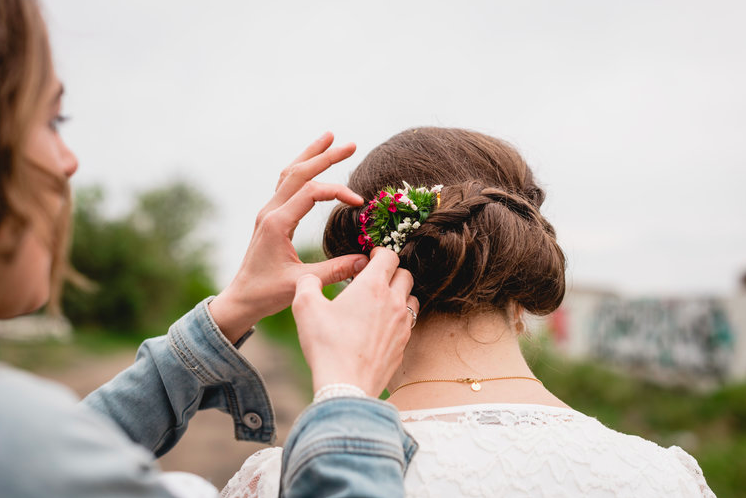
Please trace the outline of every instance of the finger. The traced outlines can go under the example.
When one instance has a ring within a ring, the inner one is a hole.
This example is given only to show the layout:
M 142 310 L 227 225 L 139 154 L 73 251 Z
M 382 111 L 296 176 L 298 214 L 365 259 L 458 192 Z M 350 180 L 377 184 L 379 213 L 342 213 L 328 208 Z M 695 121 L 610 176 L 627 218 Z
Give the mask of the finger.
M 409 295 L 413 286 L 413 277 L 409 271 L 398 267 L 395 271 L 390 283 L 390 287 L 392 292 L 406 296 Z
M 332 133 L 327 131 L 310 145 L 284 169 L 281 173 L 275 188 L 276 192 L 284 180 L 293 169 L 293 166 L 320 154 L 327 150 L 331 145 L 333 143 L 334 137 Z
M 351 156 L 355 152 L 356 146 L 352 142 L 341 147 L 332 148 L 304 162 L 293 165 L 286 169 L 281 176 L 275 195 L 269 204 L 281 205 L 297 192 L 308 182 L 327 169 L 332 165 L 341 161 Z
M 375 247 L 371 253 L 370 261 L 364 270 L 356 277 L 356 281 L 361 280 L 362 282 L 383 278 L 388 286 L 399 264 L 399 259 L 394 251 L 381 247 Z
M 312 274 L 305 274 L 298 278 L 296 282 L 296 290 L 292 305 L 292 310 L 294 315 L 302 314 L 304 310 L 318 306 L 320 302 L 327 300 L 322 293 L 322 284 L 319 278 Z
M 326 131 L 317 139 L 311 144 L 297 157 L 290 164 L 295 164 L 303 162 L 325 151 L 330 147 L 334 140 L 334 136 L 330 131 Z
M 279 228 L 289 235 L 293 232 L 302 218 L 312 209 L 316 202 L 336 199 L 342 202 L 355 205 L 363 200 L 360 196 L 344 185 L 309 182 L 299 191 L 280 207 L 271 213 L 273 219 L 279 224 Z
M 277 185 L 275 185 L 275 191 L 277 191 L 290 173 L 295 165 L 319 155 L 331 146 L 334 141 L 334 135 L 328 131 L 318 138 L 294 159 L 287 168 L 283 169 L 280 173 L 280 178 L 277 179 Z
M 321 281 L 324 286 L 343 281 L 359 273 L 364 269 L 368 262 L 368 258 L 364 255 L 352 255 L 352 254 L 334 258 L 326 261 L 304 265 L 303 269 L 317 276 Z

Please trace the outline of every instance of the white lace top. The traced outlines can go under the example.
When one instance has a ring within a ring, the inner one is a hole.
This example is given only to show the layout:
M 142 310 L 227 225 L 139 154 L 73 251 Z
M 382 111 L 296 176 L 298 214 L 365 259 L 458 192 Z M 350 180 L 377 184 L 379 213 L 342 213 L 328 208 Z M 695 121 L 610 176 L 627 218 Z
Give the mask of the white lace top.
M 524 404 L 484 404 L 401 412 L 405 429 L 419 442 L 419 450 L 414 457 L 405 476 L 406 497 L 489 497 L 498 496 L 521 497 L 659 497 L 663 496 L 714 497 L 695 459 L 678 447 L 663 448 L 639 437 L 620 433 L 606 427 L 595 419 L 570 409 Z M 252 455 L 227 485 L 220 496 L 227 498 L 277 497 L 278 491 L 282 448 L 269 448 Z

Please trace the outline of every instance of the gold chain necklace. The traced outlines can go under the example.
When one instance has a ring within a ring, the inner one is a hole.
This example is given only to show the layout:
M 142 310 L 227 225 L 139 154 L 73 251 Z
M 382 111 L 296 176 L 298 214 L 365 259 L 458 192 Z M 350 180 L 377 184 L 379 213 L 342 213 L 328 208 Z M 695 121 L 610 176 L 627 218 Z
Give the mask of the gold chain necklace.
M 483 382 L 499 380 L 529 380 L 537 382 L 543 386 L 543 383 L 538 379 L 534 377 L 518 376 L 504 376 L 500 377 L 483 378 L 479 379 L 467 377 L 468 378 L 448 379 L 432 379 L 412 381 L 401 385 L 393 390 L 390 394 L 390 396 L 402 388 L 416 384 L 434 382 L 453 382 L 471 384 L 471 390 L 477 392 L 481 390 L 481 383 Z

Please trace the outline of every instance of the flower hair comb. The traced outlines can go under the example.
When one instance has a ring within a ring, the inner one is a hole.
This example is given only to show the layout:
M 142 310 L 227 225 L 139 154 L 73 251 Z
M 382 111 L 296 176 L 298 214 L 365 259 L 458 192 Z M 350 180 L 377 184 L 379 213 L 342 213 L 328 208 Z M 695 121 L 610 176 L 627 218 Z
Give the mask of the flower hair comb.
M 360 214 L 361 233 L 358 237 L 358 241 L 364 250 L 370 250 L 376 246 L 382 246 L 399 253 L 409 234 L 421 226 L 433 209 L 439 207 L 440 201 L 440 193 L 443 185 L 437 185 L 429 189 L 421 186 L 416 188 L 410 186 L 407 182 L 403 182 L 404 188 L 395 190 L 391 187 L 387 187 L 380 191 L 376 197 L 370 201 L 364 210 Z

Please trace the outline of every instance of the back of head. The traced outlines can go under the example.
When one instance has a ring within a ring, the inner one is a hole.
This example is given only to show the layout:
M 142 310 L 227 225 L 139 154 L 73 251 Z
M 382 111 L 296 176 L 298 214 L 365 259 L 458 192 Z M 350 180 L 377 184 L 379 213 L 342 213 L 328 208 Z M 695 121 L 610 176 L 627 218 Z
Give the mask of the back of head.
M 396 135 L 373 150 L 351 175 L 348 186 L 366 199 L 372 199 L 384 186 L 400 187 L 404 181 L 416 187 L 442 184 L 441 203 L 420 227 L 411 233 L 400 253 L 401 266 L 409 270 L 414 278 L 413 294 L 420 300 L 422 313 L 458 314 L 505 310 L 509 303 L 515 302 L 531 313 L 542 315 L 555 310 L 562 301 L 565 290 L 565 259 L 553 228 L 538 211 L 546 196 L 535 182 L 531 171 L 516 150 L 501 140 L 468 130 L 443 128 L 420 128 L 408 130 Z M 361 209 L 339 204 L 331 213 L 324 234 L 324 249 L 328 257 L 364 252 L 358 243 L 360 228 L 358 216 Z

